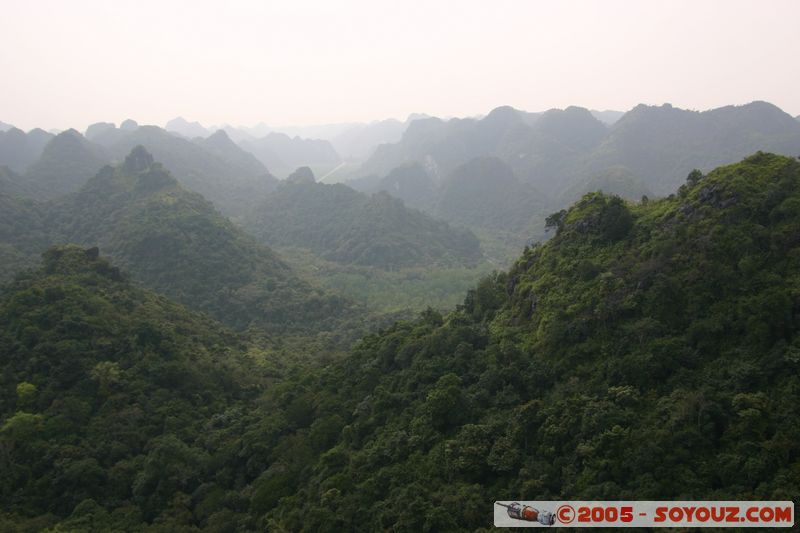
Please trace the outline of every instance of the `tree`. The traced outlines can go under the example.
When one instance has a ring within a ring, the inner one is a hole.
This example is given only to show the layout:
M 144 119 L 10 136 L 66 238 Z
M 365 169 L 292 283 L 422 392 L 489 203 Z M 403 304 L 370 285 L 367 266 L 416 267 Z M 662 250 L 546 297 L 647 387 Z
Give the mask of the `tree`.
M 557 233 L 563 229 L 566 219 L 567 211 L 563 209 L 546 217 L 545 224 L 546 230 L 550 230 L 555 228 Z

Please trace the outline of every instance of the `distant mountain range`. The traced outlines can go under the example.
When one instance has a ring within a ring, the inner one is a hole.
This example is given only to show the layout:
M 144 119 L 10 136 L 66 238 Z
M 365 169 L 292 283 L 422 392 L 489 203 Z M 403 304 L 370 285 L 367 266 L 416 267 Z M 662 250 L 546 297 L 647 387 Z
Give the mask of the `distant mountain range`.
M 38 198 L 48 199 L 57 197 L 77 190 L 109 160 L 105 150 L 100 146 L 89 141 L 73 128 L 58 134 L 46 144 L 39 158 L 29 166 L 25 175 L 25 181 L 35 191 Z
M 197 137 L 205 138 L 211 135 L 213 131 L 207 129 L 198 122 L 190 122 L 182 117 L 178 117 L 166 123 L 165 128 L 167 131 L 175 133 L 190 139 Z
M 601 111 L 595 110 L 590 110 L 591 114 L 600 121 L 608 125 L 611 125 L 618 121 L 625 113 L 624 111 L 606 110 Z
M 412 122 L 399 143 L 381 146 L 359 171 L 362 176 L 373 174 L 384 176 L 402 164 L 416 162 L 425 165 L 435 180 L 441 179 L 454 168 L 471 158 L 487 155 L 497 156 L 511 166 L 522 181 L 534 184 L 541 191 L 555 198 L 577 182 L 605 172 L 615 166 L 626 167 L 651 190 L 658 194 L 667 194 L 679 184 L 675 178 L 696 168 L 706 170 L 723 163 L 737 160 L 759 149 L 792 155 L 800 148 L 800 125 L 777 107 L 765 102 L 755 102 L 742 106 L 730 106 L 703 112 L 682 110 L 669 105 L 657 106 L 639 105 L 608 126 L 596 117 L 599 113 L 575 107 L 532 114 L 505 107 L 497 108 L 482 119 L 423 120 Z
M 8 130 L 0 132 L 0 165 L 5 166 L 18 173 L 23 172 L 40 157 L 46 144 L 55 136 L 39 128 L 34 129 L 27 133 L 17 128 L 12 128 Z
M 311 139 L 305 139 L 298 137 L 291 137 L 282 133 L 272 132 L 259 139 L 244 140 L 239 143 L 242 148 L 251 153 L 278 176 L 284 177 L 300 166 L 308 166 L 320 170 L 330 170 L 340 163 L 341 159 L 331 144 L 327 140 Z
M 39 263 L 0 289 L 0 449 L 3 504 L 0 531 L 487 531 L 490 497 L 523 493 L 590 500 L 625 497 L 697 498 L 781 500 L 796 494 L 800 448 L 799 401 L 800 161 L 759 152 L 736 164 L 692 176 L 669 197 L 636 203 L 600 193 L 588 194 L 550 220 L 555 236 L 525 249 L 507 272 L 493 272 L 464 294 L 463 303 L 445 314 L 429 308 L 413 320 L 396 322 L 341 353 L 327 346 L 339 333 L 340 300 L 301 284 L 271 251 L 241 233 L 197 194 L 187 191 L 139 146 L 117 167 L 106 167 L 77 192 L 41 206 L 4 195 L 0 178 L 0 239 L 17 239 L 52 218 L 66 238 L 86 243 L 48 248 Z M 488 154 L 459 165 L 444 178 L 470 183 L 473 175 L 497 175 L 511 188 L 510 165 Z M 307 187 L 355 198 L 344 186 L 318 186 L 304 168 L 279 188 Z M 298 359 L 293 328 L 306 328 L 314 358 Z M 204 310 L 245 331 L 238 332 L 175 301 Z M 283 345 L 277 354 L 260 339 Z M 90 241 L 114 253 L 112 262 Z M 606 179 L 625 181 L 621 169 Z M 0 254 L 16 243 L 2 242 Z M 327 319 L 327 330 L 312 330 Z
M 349 304 L 343 299 L 326 293 L 299 279 L 283 261 L 216 211 L 200 194 L 186 190 L 142 146 L 136 146 L 117 167 L 106 166 L 75 193 L 41 204 L 13 197 L 0 191 L 0 206 L 4 207 L 0 221 L 0 256 L 12 262 L 4 265 L 0 274 L 7 279 L 16 270 L 31 263 L 49 244 L 72 243 L 99 247 L 126 268 L 139 281 L 190 307 L 207 312 L 221 321 L 237 328 L 246 328 L 253 320 L 263 327 L 290 329 L 304 320 L 326 327 L 332 317 L 344 315 Z
M 127 120 L 118 127 L 111 123 L 98 123 L 88 127 L 85 138 L 72 129 L 55 136 L 38 128 L 27 133 L 15 128 L 0 133 L 0 166 L 7 166 L 5 190 L 45 200 L 75 191 L 106 163 L 118 163 L 138 144 L 150 151 L 184 186 L 203 195 L 227 215 L 242 221 L 297 167 L 308 166 L 320 176 L 336 168 L 338 180 L 352 176 L 352 188 L 368 194 L 384 191 L 414 208 L 476 230 L 515 231 L 521 241 L 542 237 L 544 218 L 588 192 L 599 189 L 631 199 L 669 194 L 692 169 L 706 170 L 761 150 L 794 156 L 800 153 L 800 122 L 768 102 L 755 102 L 741 106 L 729 106 L 702 112 L 683 110 L 667 104 L 660 106 L 639 105 L 627 112 L 591 111 L 578 106 L 533 113 L 502 106 L 479 118 L 444 119 L 414 115 L 405 122 L 389 120 L 365 124 L 353 123 L 321 126 L 284 134 L 262 124 L 252 128 L 224 128 L 213 132 L 199 123 L 176 117 L 167 124 L 169 131 Z M 325 135 L 328 139 L 302 138 L 297 132 Z
M 186 187 L 203 195 L 229 216 L 240 216 L 253 207 L 255 203 L 275 187 L 277 180 L 256 157 L 242 149 L 230 140 L 225 132 L 220 131 L 207 138 L 184 139 L 155 126 L 138 126 L 134 121 L 126 121 L 123 127 L 118 128 L 110 123 L 96 123 L 87 129 L 87 137 L 72 129 L 54 136 L 41 130 L 33 130 L 27 134 L 15 128 L 0 134 L 0 165 L 6 165 L 15 175 L 19 185 L 18 192 L 37 199 L 48 199 L 75 192 L 106 164 L 121 162 L 135 146 L 141 145 L 154 154 L 175 177 Z
M 466 222 L 457 212 L 472 213 L 469 227 L 480 228 L 497 224 L 505 211 L 509 218 L 504 222 L 520 230 L 519 220 L 509 213 L 519 209 L 542 221 L 544 216 L 565 206 L 587 192 L 600 189 L 632 199 L 648 196 L 669 194 L 681 184 L 681 178 L 696 168 L 704 171 L 719 165 L 732 162 L 759 150 L 795 156 L 800 153 L 800 122 L 773 105 L 763 101 L 740 106 L 730 106 L 703 112 L 682 110 L 667 104 L 660 106 L 640 105 L 618 118 L 616 112 L 593 112 L 576 107 L 539 113 L 529 113 L 502 106 L 480 119 L 425 119 L 412 122 L 398 143 L 381 145 L 356 173 L 351 185 L 365 192 L 383 190 L 447 220 Z M 473 185 L 479 181 L 477 174 L 483 173 L 483 185 L 472 195 L 452 185 L 452 172 L 478 159 L 469 172 Z M 529 188 L 524 193 L 510 194 L 506 202 L 498 202 L 494 189 L 513 189 L 511 178 Z M 478 212 L 497 213 L 494 221 L 477 216 Z M 495 158 L 490 166 L 485 158 Z M 408 168 L 416 168 L 412 176 Z
M 312 166 L 321 169 L 338 164 L 341 159 L 361 161 L 370 155 L 379 144 L 398 142 L 409 122 L 419 116 L 411 116 L 406 122 L 390 119 L 365 123 L 348 123 L 301 127 L 274 128 L 263 124 L 250 128 L 225 125 L 208 129 L 198 122 L 191 122 L 181 117 L 170 120 L 165 126 L 166 130 L 190 139 L 200 137 L 208 137 L 217 129 L 222 129 L 238 144 L 255 154 L 269 168 L 278 175 L 282 175 L 301 165 Z

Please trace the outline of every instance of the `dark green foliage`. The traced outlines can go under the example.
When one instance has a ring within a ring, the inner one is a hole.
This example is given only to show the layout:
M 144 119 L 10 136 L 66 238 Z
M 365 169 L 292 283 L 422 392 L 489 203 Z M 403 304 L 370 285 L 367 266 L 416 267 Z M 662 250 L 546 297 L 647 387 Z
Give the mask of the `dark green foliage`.
M 143 283 L 193 308 L 205 311 L 233 327 L 244 328 L 252 323 L 261 326 L 306 330 L 310 324 L 324 329 L 348 308 L 346 302 L 302 282 L 271 250 L 259 244 L 222 216 L 201 195 L 184 190 L 143 147 L 136 147 L 119 168 L 106 167 L 77 194 L 66 198 L 51 208 L 47 224 L 58 231 L 58 241 L 97 246 Z
M 108 153 L 117 160 L 123 160 L 136 145 L 141 145 L 149 152 L 185 187 L 202 195 L 228 216 L 237 217 L 245 213 L 275 187 L 276 180 L 254 156 L 235 145 L 222 130 L 209 137 L 193 142 L 171 134 L 156 126 L 143 126 L 129 131 L 116 129 L 96 137 L 94 141 L 105 146 Z
M 4 171 L 0 168 L 0 283 L 8 281 L 18 272 L 34 264 L 42 251 L 49 245 L 51 237 L 44 223 L 41 208 L 34 201 L 22 198 L 13 193 L 5 190 L 16 191 L 14 186 L 6 187 L 2 180 Z
M 242 346 L 235 336 L 207 318 L 193 314 L 160 296 L 133 287 L 117 269 L 97 256 L 97 249 L 53 248 L 45 254 L 41 270 L 27 274 L 4 290 L 0 307 L 0 447 L 3 451 L 0 473 L 0 499 L 3 513 L 41 517 L 27 526 L 36 530 L 60 517 L 70 517 L 65 529 L 119 530 L 134 531 L 163 514 L 170 517 L 175 500 L 215 490 L 223 494 L 232 488 L 232 480 L 220 468 L 231 418 L 260 386 L 250 361 L 241 355 Z M 215 511 L 234 508 L 220 498 Z M 0 525 L 7 524 L 0 514 Z
M 284 184 L 266 199 L 246 223 L 247 228 L 269 246 L 292 246 L 310 249 L 325 259 L 340 263 L 379 267 L 385 269 L 396 269 L 409 266 L 452 265 L 476 264 L 481 257 L 478 240 L 470 231 L 453 228 L 418 211 L 407 208 L 401 202 L 384 193 L 367 196 L 341 184 L 330 185 L 303 180 Z
M 554 229 L 558 231 L 562 229 L 564 225 L 567 213 L 567 211 L 563 209 L 559 211 L 548 216 L 545 221 L 545 226 L 547 230 Z
M 562 214 L 551 215 L 548 220 L 555 223 L 559 230 L 573 231 L 580 234 L 595 236 L 604 242 L 615 242 L 625 237 L 633 225 L 633 218 L 629 209 L 622 198 L 614 196 L 609 197 L 600 193 L 591 193 L 584 196 L 562 219 L 552 221 L 552 217 L 560 216 Z
M 433 309 L 363 339 L 347 357 L 284 370 L 269 387 L 261 388 L 260 370 L 240 356 L 238 341 L 209 321 L 129 285 L 124 275 L 96 256 L 96 250 L 60 249 L 47 253 L 42 271 L 19 278 L 0 299 L 0 384 L 0 444 L 8 460 L 2 471 L 0 527 L 124 530 L 293 531 L 437 531 L 488 529 L 496 499 L 793 499 L 800 487 L 800 161 L 759 152 L 743 161 L 690 179 L 681 194 L 636 205 L 613 196 L 592 192 L 557 218 L 559 230 L 548 243 L 529 247 L 507 273 L 492 273 L 467 294 L 462 306 L 444 315 Z
M 566 213 L 563 229 L 547 244 L 529 249 L 509 272 L 489 278 L 467 296 L 463 307 L 442 318 L 426 316 L 365 339 L 350 358 L 319 372 L 317 416 L 336 411 L 345 423 L 338 441 L 318 456 L 294 494 L 285 496 L 268 515 L 269 523 L 289 530 L 380 529 L 410 530 L 487 528 L 492 516 L 487 503 L 499 498 L 554 499 L 790 499 L 800 490 L 800 396 L 798 323 L 800 294 L 800 163 L 787 158 L 759 153 L 738 164 L 713 171 L 690 187 L 686 196 L 632 206 L 615 197 L 590 194 Z M 457 502 L 458 513 L 448 512 L 448 501 Z M 332 523 L 312 517 L 336 517 Z

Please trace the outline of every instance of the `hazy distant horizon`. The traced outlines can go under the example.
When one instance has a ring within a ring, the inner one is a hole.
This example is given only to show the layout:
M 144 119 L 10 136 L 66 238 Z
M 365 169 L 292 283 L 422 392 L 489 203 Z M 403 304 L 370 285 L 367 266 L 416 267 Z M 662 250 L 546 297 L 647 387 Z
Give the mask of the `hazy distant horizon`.
M 246 129 L 254 129 L 260 126 L 267 126 L 272 131 L 303 129 L 309 129 L 350 124 L 362 124 L 373 123 L 388 120 L 406 121 L 413 115 L 426 115 L 432 118 L 438 118 L 443 120 L 473 118 L 483 118 L 494 109 L 508 104 L 499 104 L 482 113 L 460 116 L 441 116 L 430 113 L 412 113 L 406 117 L 386 117 L 362 121 L 353 120 L 331 123 L 289 124 L 271 124 L 264 121 L 242 124 L 223 123 L 219 124 L 208 124 L 190 117 L 176 115 L 165 121 L 157 123 L 142 122 L 131 116 L 118 121 L 113 121 L 101 119 L 95 120 L 82 125 L 72 125 L 62 128 L 45 125 L 34 125 L 30 127 L 22 127 L 0 117 L 0 121 L 4 122 L 25 131 L 37 128 L 47 131 L 64 131 L 68 129 L 74 129 L 82 133 L 91 125 L 101 122 L 113 122 L 117 128 L 124 120 L 131 119 L 137 122 L 139 126 L 156 126 L 164 128 L 167 122 L 180 117 L 190 123 L 197 122 L 202 126 L 212 132 L 219 128 L 228 127 Z M 668 105 L 685 110 L 701 112 L 708 111 L 731 105 L 738 106 L 746 105 L 760 100 L 756 100 L 740 103 L 729 103 L 704 109 L 694 109 L 678 105 L 672 102 L 650 103 L 640 102 L 627 109 L 600 109 L 574 104 L 564 107 L 581 107 L 594 112 L 615 112 L 626 113 L 638 105 L 659 106 Z M 537 113 L 563 108 L 533 109 L 518 109 L 519 111 Z M 781 109 L 794 117 L 794 115 L 785 109 Z M 774 102 L 767 102 L 776 105 Z
M 590 109 L 626 111 L 640 103 L 703 110 L 761 100 L 771 102 L 793 116 L 800 114 L 800 70 L 783 60 L 790 51 L 800 50 L 800 3 L 788 0 L 759 3 L 745 0 L 696 2 L 572 1 L 554 3 L 509 1 L 448 3 L 371 1 L 267 3 L 252 1 L 223 6 L 213 2 L 157 2 L 149 0 L 126 5 L 90 0 L 66 3 L 5 1 L 0 26 L 0 69 L 5 80 L 0 89 L 0 120 L 23 129 L 79 129 L 100 121 L 120 123 L 127 118 L 161 126 L 176 116 L 209 125 L 253 126 L 261 122 L 276 128 L 396 119 L 403 121 L 412 112 L 444 117 L 483 115 L 501 104 L 532 112 L 577 105 Z

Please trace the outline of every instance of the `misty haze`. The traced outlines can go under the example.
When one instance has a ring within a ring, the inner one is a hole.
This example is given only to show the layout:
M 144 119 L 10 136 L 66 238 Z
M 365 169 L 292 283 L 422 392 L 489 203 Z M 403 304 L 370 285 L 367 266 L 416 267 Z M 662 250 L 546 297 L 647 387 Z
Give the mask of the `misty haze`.
M 0 532 L 488 531 L 498 525 L 568 525 L 556 502 L 665 502 L 759 502 L 786 510 L 735 524 L 791 527 L 800 481 L 800 70 L 793 67 L 800 44 L 800 5 L 792 1 L 542 2 L 243 1 L 29 2 L 10 0 L 0 6 L 0 423 Z M 583 525 L 625 527 L 624 514 L 584 515 Z M 670 527 L 727 526 L 711 519 L 662 524 Z

